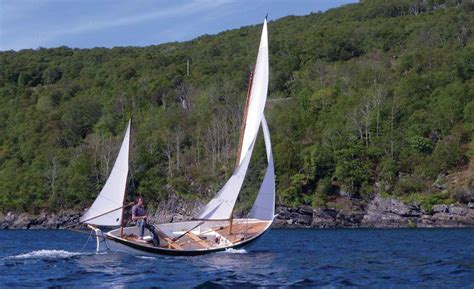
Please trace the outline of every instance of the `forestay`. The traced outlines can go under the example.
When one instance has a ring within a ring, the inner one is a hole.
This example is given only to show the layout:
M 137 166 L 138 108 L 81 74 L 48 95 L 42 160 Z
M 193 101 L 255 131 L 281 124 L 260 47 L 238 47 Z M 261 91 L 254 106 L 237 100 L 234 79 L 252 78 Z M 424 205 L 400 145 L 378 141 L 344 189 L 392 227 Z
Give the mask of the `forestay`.
M 262 220 L 273 220 L 275 212 L 274 213 L 275 205 L 275 182 L 274 165 L 272 152 L 270 135 L 267 123 L 265 118 L 263 115 L 262 120 L 262 127 L 265 143 L 268 164 L 265 175 L 255 202 L 252 208 L 250 213 L 250 217 Z
M 129 167 L 130 128 L 131 124 L 129 121 L 123 142 L 113 168 L 105 184 L 100 193 L 92 205 L 88 210 L 81 218 L 81 222 L 102 226 L 117 226 L 121 225 L 122 209 L 114 210 L 123 206 L 123 204 Z M 99 215 L 101 217 L 94 218 Z

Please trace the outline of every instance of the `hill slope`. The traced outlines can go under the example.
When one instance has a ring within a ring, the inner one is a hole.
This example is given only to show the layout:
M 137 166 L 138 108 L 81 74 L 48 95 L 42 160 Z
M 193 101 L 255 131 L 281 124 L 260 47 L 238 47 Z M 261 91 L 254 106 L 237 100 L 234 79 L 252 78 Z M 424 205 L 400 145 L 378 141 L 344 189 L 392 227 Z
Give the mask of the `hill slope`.
M 278 203 L 291 206 L 302 204 L 324 206 L 333 196 L 343 194 L 369 199 L 376 193 L 388 194 L 407 200 L 419 200 L 428 206 L 439 203 L 468 202 L 473 196 L 474 173 L 468 162 L 474 155 L 474 43 L 473 38 L 474 6 L 471 1 L 367 1 L 301 17 L 288 17 L 269 23 L 271 75 L 269 97 L 287 100 L 269 102 L 266 112 L 272 134 L 277 175 Z M 83 49 L 60 48 L 0 52 L 0 210 L 35 211 L 89 206 L 105 180 L 113 163 L 128 118 L 133 117 L 132 159 L 129 195 L 143 194 L 148 200 L 157 201 L 176 193 L 190 199 L 208 199 L 232 171 L 248 75 L 255 60 L 261 26 L 257 25 L 198 38 L 185 43 L 170 43 L 157 46 Z M 263 145 L 260 141 L 244 195 L 254 195 L 264 159 Z M 190 75 L 186 70 L 186 60 L 190 61 Z M 244 198 L 244 208 L 252 199 Z M 455 181 L 448 181 L 457 175 L 463 175 Z

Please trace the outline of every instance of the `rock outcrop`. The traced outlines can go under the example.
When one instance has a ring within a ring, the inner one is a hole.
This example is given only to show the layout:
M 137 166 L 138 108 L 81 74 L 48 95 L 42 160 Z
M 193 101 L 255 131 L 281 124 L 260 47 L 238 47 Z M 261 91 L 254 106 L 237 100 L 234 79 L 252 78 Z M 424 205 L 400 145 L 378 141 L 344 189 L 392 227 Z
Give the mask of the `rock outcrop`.
M 274 223 L 274 227 L 279 228 L 334 228 L 338 227 L 349 228 L 367 227 L 372 228 L 428 227 L 474 227 L 474 206 L 456 205 L 435 205 L 430 212 L 426 212 L 417 204 L 408 205 L 398 200 L 377 195 L 371 201 L 367 203 L 359 199 L 353 199 L 348 196 L 339 196 L 328 202 L 325 208 L 313 208 L 309 206 L 302 206 L 295 208 L 291 208 L 279 206 L 276 211 L 278 215 Z M 5 214 L 0 213 L 0 229 L 59 229 L 71 226 L 77 225 L 82 212 L 72 211 L 63 211 L 59 213 L 43 213 L 36 215 L 32 215 L 24 213 L 20 214 L 9 212 Z M 158 223 L 169 222 L 175 222 L 189 220 L 199 212 L 204 204 L 198 200 L 188 200 L 172 194 L 167 200 L 161 202 L 150 218 L 154 222 Z
M 373 200 L 366 204 L 357 199 L 351 200 L 350 198 L 342 197 L 338 198 L 335 206 L 323 208 L 314 208 L 310 214 L 308 207 L 304 206 L 297 208 L 291 208 L 279 207 L 277 211 L 279 215 L 277 220 L 275 221 L 274 226 L 279 228 L 292 227 L 334 228 L 338 227 L 351 228 L 361 227 L 368 228 L 389 228 L 412 227 L 474 227 L 474 209 L 468 206 L 456 205 L 434 205 L 431 212 L 426 212 L 418 205 L 408 205 L 398 200 L 390 198 L 384 198 L 378 195 Z
M 0 229 L 59 229 L 67 227 L 78 227 L 73 225 L 77 224 L 82 213 L 75 211 L 67 210 L 59 213 L 52 213 L 50 214 L 43 212 L 37 215 L 33 215 L 25 213 L 17 214 L 10 212 L 4 215 L 0 213 Z
M 155 212 L 149 219 L 156 223 L 164 223 L 184 221 L 190 220 L 190 219 L 198 214 L 203 205 L 200 201 L 194 200 L 187 200 L 174 194 L 172 194 L 168 199 L 163 201 L 159 203 Z

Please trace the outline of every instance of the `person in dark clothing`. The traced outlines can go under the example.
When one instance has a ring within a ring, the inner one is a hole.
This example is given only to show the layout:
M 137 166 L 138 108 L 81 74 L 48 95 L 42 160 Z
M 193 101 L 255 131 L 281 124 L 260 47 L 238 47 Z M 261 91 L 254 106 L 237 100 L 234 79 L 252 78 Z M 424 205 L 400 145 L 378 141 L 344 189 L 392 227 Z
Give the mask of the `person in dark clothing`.
M 140 240 L 143 240 L 144 232 L 146 224 L 147 216 L 146 211 L 143 205 L 143 200 L 142 196 L 137 198 L 137 202 L 132 208 L 132 221 L 136 221 L 136 225 L 141 229 L 140 232 Z

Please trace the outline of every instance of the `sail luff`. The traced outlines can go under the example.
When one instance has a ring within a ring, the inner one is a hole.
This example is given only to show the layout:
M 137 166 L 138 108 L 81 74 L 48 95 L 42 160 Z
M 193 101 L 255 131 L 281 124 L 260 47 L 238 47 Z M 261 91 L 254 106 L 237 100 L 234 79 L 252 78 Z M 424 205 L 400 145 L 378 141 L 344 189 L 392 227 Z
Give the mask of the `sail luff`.
M 130 128 L 132 123 L 129 121 L 121 147 L 111 172 L 103 188 L 92 205 L 81 218 L 81 222 L 94 225 L 105 226 L 121 226 L 123 208 L 119 210 L 113 210 L 122 206 L 123 206 L 124 199 L 129 167 Z M 109 211 L 113 211 L 107 214 L 101 215 Z

